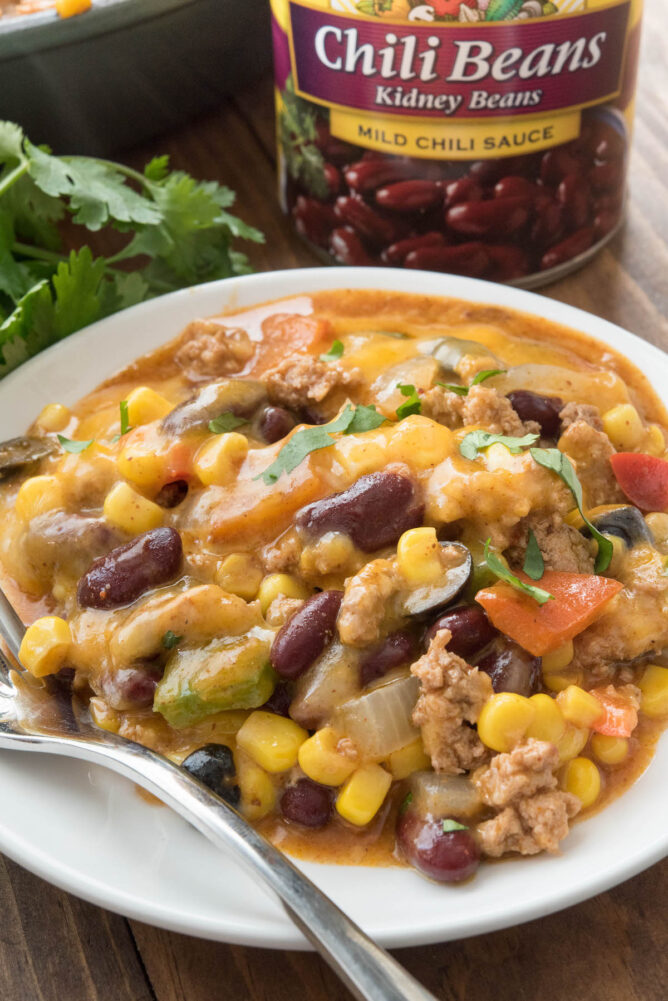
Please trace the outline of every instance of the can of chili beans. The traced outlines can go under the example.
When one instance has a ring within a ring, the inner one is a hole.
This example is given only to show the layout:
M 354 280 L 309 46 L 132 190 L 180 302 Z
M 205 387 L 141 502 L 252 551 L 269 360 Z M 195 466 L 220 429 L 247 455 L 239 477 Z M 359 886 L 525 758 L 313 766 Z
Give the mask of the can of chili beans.
M 482 277 L 527 287 L 545 284 L 584 264 L 614 233 L 623 216 L 642 6 L 640 0 L 272 0 L 280 197 L 298 232 L 328 261 L 356 265 L 384 264 Z

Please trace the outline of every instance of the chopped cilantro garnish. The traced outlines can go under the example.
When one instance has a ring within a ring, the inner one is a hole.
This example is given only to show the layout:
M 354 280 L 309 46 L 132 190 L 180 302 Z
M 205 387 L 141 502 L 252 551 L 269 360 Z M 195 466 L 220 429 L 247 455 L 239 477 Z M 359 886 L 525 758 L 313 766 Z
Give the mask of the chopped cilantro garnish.
M 422 405 L 415 386 L 410 384 L 398 384 L 398 388 L 402 394 L 406 399 L 396 410 L 397 417 L 400 419 L 416 414 L 420 414 Z
M 217 417 L 208 422 L 208 427 L 209 431 L 214 434 L 220 434 L 232 431 L 236 428 L 248 422 L 244 419 L 238 417 L 231 411 L 226 411 Z
M 494 376 L 504 374 L 506 370 L 491 369 L 493 370 L 484 370 L 476 374 L 469 387 L 457 384 L 448 384 L 437 382 L 436 385 L 443 387 L 456 394 L 462 396 L 467 396 L 471 387 L 477 385 Z
M 183 638 L 183 636 L 175 634 L 172 630 L 167 630 L 162 637 L 162 645 L 165 649 L 172 650 Z
M 399 810 L 399 814 L 403 815 L 409 807 L 413 799 L 413 793 L 409 792 L 405 797 L 400 805 Z
M 540 448 L 532 448 L 529 453 L 539 465 L 556 473 L 562 480 L 571 492 L 581 516 L 598 545 L 598 550 L 594 568 L 597 573 L 603 573 L 609 566 L 613 553 L 613 544 L 600 533 L 585 515 L 583 508 L 583 495 L 582 488 L 573 466 L 567 456 L 557 448 L 544 449 Z
M 312 452 L 331 446 L 334 441 L 333 435 L 337 433 L 351 434 L 364 432 L 375 428 L 384 423 L 385 418 L 377 412 L 374 406 L 355 406 L 348 404 L 339 416 L 328 424 L 305 428 L 293 434 L 279 452 L 275 460 L 254 479 L 262 478 L 268 486 L 277 481 L 282 473 L 290 473 Z
M 469 830 L 468 826 L 460 823 L 453 819 L 447 818 L 442 821 L 442 827 L 443 833 L 448 833 L 456 831 L 465 830 Z
M 73 454 L 78 454 L 84 451 L 93 443 L 94 439 L 83 441 L 81 441 L 70 439 L 58 433 L 57 437 L 60 444 L 64 451 Z
M 523 571 L 534 580 L 540 580 L 544 573 L 544 561 L 533 530 L 530 529 L 523 567 Z
M 479 451 L 483 450 L 496 443 L 505 445 L 512 454 L 519 454 L 524 447 L 531 445 L 539 438 L 538 434 L 531 433 L 521 437 L 506 436 L 481 430 L 468 432 L 461 442 L 459 450 L 461 455 L 465 458 L 472 460 L 476 458 Z
M 484 558 L 487 566 L 498 579 L 508 584 L 517 590 L 527 595 L 535 600 L 539 605 L 543 605 L 549 600 L 553 599 L 553 595 L 544 590 L 525 583 L 510 571 L 502 562 L 496 554 L 490 551 L 490 545 L 491 539 L 486 540 L 484 552 Z
M 344 346 L 341 340 L 335 339 L 328 352 L 324 353 L 319 356 L 321 361 L 325 362 L 329 362 L 337 360 L 341 358 L 344 352 Z
M 120 436 L 127 434 L 131 429 L 128 416 L 128 401 L 126 399 L 120 401 L 119 405 L 120 413 Z

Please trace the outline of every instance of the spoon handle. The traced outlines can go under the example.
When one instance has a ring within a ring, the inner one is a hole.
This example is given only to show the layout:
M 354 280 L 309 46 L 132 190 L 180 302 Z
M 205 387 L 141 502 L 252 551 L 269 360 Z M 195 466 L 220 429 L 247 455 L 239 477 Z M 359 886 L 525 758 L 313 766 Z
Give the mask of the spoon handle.
M 240 863 L 262 883 L 277 894 L 290 918 L 360 1001 L 437 1001 L 402 966 L 372 940 L 280 852 L 276 849 L 238 813 L 187 772 L 160 755 L 138 744 L 105 733 L 96 739 L 63 738 L 50 735 L 3 733 L 0 726 L 0 747 L 41 751 L 79 758 L 107 767 L 123 775 L 158 797 L 194 826 L 214 844 Z

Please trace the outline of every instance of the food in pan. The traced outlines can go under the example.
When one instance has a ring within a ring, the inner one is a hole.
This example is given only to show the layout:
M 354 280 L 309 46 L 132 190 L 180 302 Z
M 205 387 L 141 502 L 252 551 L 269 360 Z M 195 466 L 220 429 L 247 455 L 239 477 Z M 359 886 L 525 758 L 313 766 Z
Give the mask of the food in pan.
M 5 585 L 29 626 L 20 655 L 34 678 L 74 689 L 100 726 L 164 752 L 207 783 L 289 852 L 348 863 L 410 864 L 444 883 L 465 880 L 486 859 L 557 851 L 575 817 L 604 805 L 644 769 L 668 711 L 668 471 L 664 408 L 641 373 L 627 360 L 586 336 L 535 317 L 471 302 L 372 291 L 336 290 L 192 322 L 176 340 L 130 365 L 71 408 L 49 401 L 25 436 L 0 449 L 0 549 Z

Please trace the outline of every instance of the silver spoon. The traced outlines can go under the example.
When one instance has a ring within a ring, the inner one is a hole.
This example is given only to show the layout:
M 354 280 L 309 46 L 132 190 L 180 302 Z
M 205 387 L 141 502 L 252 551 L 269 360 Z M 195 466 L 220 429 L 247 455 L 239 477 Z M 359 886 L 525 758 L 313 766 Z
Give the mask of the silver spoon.
M 432 994 L 426 990 L 384 950 L 373 941 L 281 853 L 259 834 L 241 815 L 190 774 L 161 755 L 141 745 L 98 728 L 92 722 L 84 706 L 76 699 L 66 702 L 50 697 L 48 728 L 43 732 L 32 731 L 21 713 L 20 675 L 13 671 L 0 652 L 0 748 L 50 753 L 84 760 L 110 768 L 157 796 L 277 894 L 289 917 L 360 1001 L 437 1001 Z M 25 627 L 0 588 L 0 632 L 16 662 Z

